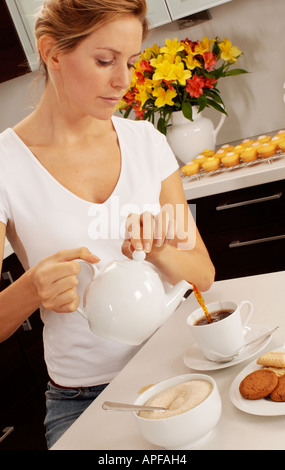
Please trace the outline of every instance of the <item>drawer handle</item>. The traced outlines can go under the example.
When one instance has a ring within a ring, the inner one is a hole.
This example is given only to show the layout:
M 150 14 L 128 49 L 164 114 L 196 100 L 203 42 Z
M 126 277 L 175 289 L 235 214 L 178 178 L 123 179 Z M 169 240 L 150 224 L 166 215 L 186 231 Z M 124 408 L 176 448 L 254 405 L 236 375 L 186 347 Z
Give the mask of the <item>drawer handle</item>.
M 278 240 L 285 239 L 285 234 L 283 235 L 276 236 L 264 238 L 253 240 L 246 241 L 242 242 L 238 241 L 231 242 L 229 245 L 229 248 L 235 248 L 252 245 L 262 243 L 276 241 Z
M 2 275 L 3 279 L 6 280 L 10 281 L 11 284 L 15 283 L 14 282 L 14 280 L 10 271 L 6 271 L 8 272 L 3 272 Z
M 2 435 L 0 437 L 0 443 L 4 441 L 8 436 L 9 435 L 14 431 L 14 427 L 12 426 L 8 427 L 5 427 L 2 432 Z
M 265 202 L 279 199 L 282 197 L 283 193 L 282 192 L 278 193 L 277 193 L 270 196 L 254 199 L 235 203 L 230 204 L 226 204 L 219 206 L 216 207 L 216 210 L 219 211 L 235 208 L 253 204 Z

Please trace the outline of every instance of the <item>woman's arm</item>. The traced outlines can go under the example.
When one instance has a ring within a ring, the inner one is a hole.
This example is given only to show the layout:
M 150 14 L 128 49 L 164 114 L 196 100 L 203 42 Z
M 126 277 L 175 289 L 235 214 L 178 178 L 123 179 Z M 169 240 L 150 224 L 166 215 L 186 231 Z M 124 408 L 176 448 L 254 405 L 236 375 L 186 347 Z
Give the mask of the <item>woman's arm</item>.
M 17 329 L 28 317 L 32 313 L 39 307 L 39 300 L 36 298 L 35 293 L 29 280 L 29 275 L 25 275 L 0 293 L 0 342 L 3 341 L 13 334 Z M 6 226 L 0 222 L 0 250 L 1 254 L 0 265 L 2 270 L 3 257 L 5 242 Z
M 162 214 L 166 213 L 167 217 L 161 217 L 151 219 L 141 217 L 140 224 L 140 232 L 141 236 L 139 240 L 137 233 L 128 241 L 126 240 L 123 246 L 123 251 L 128 257 L 134 248 L 144 248 L 146 242 L 151 245 L 150 249 L 146 250 L 147 254 L 146 259 L 154 264 L 170 283 L 174 284 L 183 279 L 195 284 L 200 291 L 204 291 L 208 290 L 214 281 L 215 271 L 207 250 L 200 235 L 186 201 L 179 171 L 176 172 L 163 181 L 161 190 L 160 201 L 162 209 Z M 162 246 L 158 246 L 157 233 L 157 225 L 163 225 L 162 220 L 164 221 L 164 229 L 158 231 L 162 233 L 163 242 Z M 134 229 L 134 223 L 131 228 Z
M 27 271 L 16 281 L 0 293 L 0 343 L 12 335 L 27 318 L 38 308 L 42 305 L 49 309 L 59 312 L 71 312 L 77 309 L 80 300 L 76 288 L 78 281 L 76 276 L 80 271 L 80 265 L 75 259 L 84 259 L 92 263 L 98 262 L 98 258 L 94 255 L 86 248 L 80 248 L 72 250 L 63 250 L 43 260 L 34 267 Z M 4 253 L 6 226 L 0 222 L 0 252 Z M 0 261 L 2 265 L 3 254 Z

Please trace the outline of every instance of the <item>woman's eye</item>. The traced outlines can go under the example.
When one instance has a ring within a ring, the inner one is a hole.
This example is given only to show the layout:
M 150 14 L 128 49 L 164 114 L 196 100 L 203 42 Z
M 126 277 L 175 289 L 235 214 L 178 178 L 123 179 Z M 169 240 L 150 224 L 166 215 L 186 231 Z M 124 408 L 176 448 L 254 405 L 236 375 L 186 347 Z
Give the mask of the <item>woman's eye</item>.
M 113 63 L 113 61 L 109 61 L 97 60 L 98 65 L 102 67 L 106 67 L 112 65 Z

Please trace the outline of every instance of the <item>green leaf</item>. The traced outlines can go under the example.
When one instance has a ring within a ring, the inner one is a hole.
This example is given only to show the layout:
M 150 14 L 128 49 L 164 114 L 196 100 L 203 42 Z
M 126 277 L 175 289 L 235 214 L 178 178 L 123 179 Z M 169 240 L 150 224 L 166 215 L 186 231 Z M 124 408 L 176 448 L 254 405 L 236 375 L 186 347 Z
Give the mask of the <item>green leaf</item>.
M 182 112 L 185 118 L 186 118 L 192 121 L 192 105 L 188 102 L 184 102 L 182 105 Z
M 157 123 L 157 128 L 162 134 L 166 135 L 167 131 L 167 127 L 164 119 L 163 118 L 159 118 L 158 122 Z
M 225 74 L 225 76 L 234 76 L 242 74 L 244 74 L 249 73 L 246 70 L 242 69 L 234 69 L 227 71 Z
M 209 106 L 213 106 L 212 107 L 220 112 L 221 112 L 226 115 L 227 115 L 227 113 L 224 108 L 214 101 L 215 100 L 208 99 L 207 102 Z
M 199 107 L 199 112 L 203 111 L 203 110 L 207 105 L 207 97 L 204 95 L 202 95 L 197 99 Z

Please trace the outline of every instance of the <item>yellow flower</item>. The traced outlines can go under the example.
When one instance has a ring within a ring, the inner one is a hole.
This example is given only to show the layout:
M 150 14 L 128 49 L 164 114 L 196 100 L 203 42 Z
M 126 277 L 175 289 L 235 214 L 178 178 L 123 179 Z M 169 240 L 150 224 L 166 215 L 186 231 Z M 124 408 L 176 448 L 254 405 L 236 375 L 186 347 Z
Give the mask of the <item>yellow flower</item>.
M 158 98 L 155 102 L 155 106 L 160 107 L 162 107 L 167 104 L 167 105 L 171 106 L 174 104 L 173 100 L 177 95 L 177 94 L 175 90 L 165 90 L 164 88 L 161 87 L 157 88 L 153 91 L 153 96 Z
M 145 49 L 142 53 L 140 57 L 140 61 L 143 60 L 150 60 L 154 57 L 159 54 L 160 50 L 160 47 L 156 44 L 152 45 L 154 46 Z
M 167 62 L 169 62 L 169 64 L 174 64 L 175 62 L 175 57 L 168 54 L 163 54 L 165 55 L 160 54 L 155 58 L 151 59 L 151 61 L 150 62 L 153 67 L 156 68 L 161 64 L 166 61 Z
M 225 61 L 232 62 L 236 62 L 238 57 L 240 56 L 242 52 L 239 48 L 235 46 L 233 47 L 231 42 L 226 38 L 222 41 L 223 42 L 218 43 L 220 49 L 222 53 L 221 54 L 221 58 Z
M 135 98 L 136 100 L 141 102 L 141 109 L 142 109 L 145 103 L 150 97 L 148 93 L 146 88 L 143 86 L 141 86 L 137 85 L 138 93 L 135 94 Z
M 196 53 L 192 52 L 192 50 L 189 44 L 185 44 L 185 49 L 187 53 L 187 55 L 185 59 L 183 59 L 188 69 L 192 70 L 197 67 L 202 68 L 202 67 L 201 63 L 197 60 L 195 58 Z
M 191 74 L 190 70 L 185 70 L 184 65 L 184 63 L 182 62 L 180 57 L 179 56 L 176 58 L 176 62 L 173 66 L 172 64 L 172 70 L 176 77 L 176 79 L 180 84 L 185 86 L 186 84 L 186 80 L 190 78 L 192 74 Z
M 206 37 L 204 37 L 202 41 L 198 41 L 198 43 L 195 47 L 195 54 L 203 55 L 205 52 L 209 52 L 211 50 L 211 46 L 215 40 L 214 39 L 210 39 L 210 40 Z
M 178 41 L 176 37 L 173 41 L 166 39 L 165 42 L 166 46 L 161 48 L 160 51 L 163 53 L 168 54 L 172 56 L 176 56 L 176 54 L 184 49 L 184 45 L 179 41 Z
M 162 63 L 158 64 L 156 68 L 156 72 L 154 73 L 153 78 L 155 80 L 161 80 L 172 81 L 176 80 L 176 76 L 173 70 L 172 65 L 169 61 L 164 60 Z

